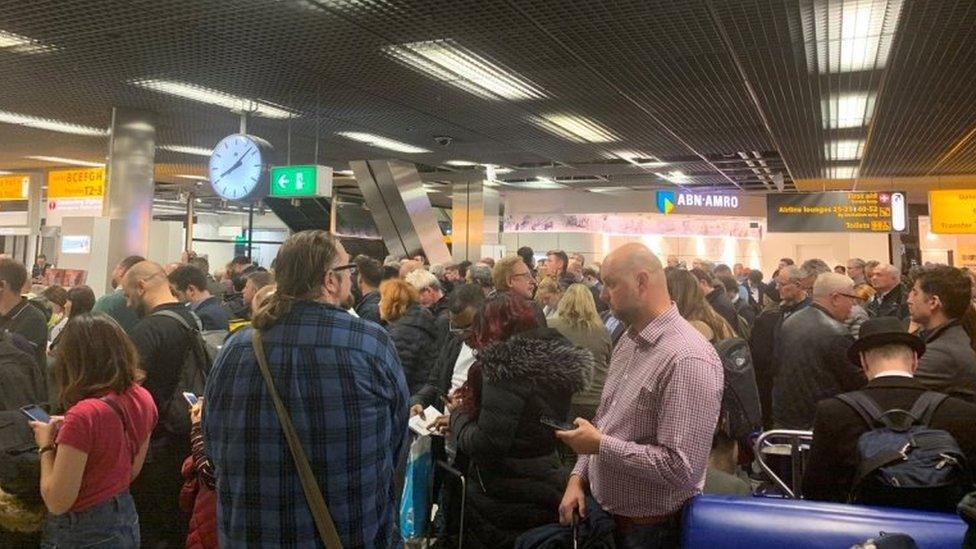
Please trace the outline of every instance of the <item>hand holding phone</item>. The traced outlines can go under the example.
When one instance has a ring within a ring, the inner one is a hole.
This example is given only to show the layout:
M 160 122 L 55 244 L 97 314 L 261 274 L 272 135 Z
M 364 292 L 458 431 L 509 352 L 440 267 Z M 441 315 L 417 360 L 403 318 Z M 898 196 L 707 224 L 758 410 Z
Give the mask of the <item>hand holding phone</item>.
M 19 408 L 21 412 L 33 421 L 44 423 L 50 423 L 51 417 L 41 408 L 35 404 L 30 405 Z
M 182 394 L 184 398 L 190 406 L 196 405 L 199 399 L 198 396 L 193 393 L 189 392 L 183 392 Z
M 562 421 L 557 420 L 552 418 L 544 416 L 540 418 L 540 423 L 541 423 L 558 431 L 568 431 L 576 429 L 575 425 Z

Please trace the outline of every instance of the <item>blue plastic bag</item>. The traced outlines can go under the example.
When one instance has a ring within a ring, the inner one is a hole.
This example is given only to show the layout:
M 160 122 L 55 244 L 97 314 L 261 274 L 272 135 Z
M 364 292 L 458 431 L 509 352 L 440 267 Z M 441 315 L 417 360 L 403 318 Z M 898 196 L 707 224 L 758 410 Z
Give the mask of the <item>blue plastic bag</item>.
M 405 540 L 422 538 L 424 536 L 431 504 L 431 477 L 432 467 L 431 440 L 429 436 L 419 436 L 411 443 L 405 477 L 404 489 L 401 500 L 399 522 L 401 535 Z

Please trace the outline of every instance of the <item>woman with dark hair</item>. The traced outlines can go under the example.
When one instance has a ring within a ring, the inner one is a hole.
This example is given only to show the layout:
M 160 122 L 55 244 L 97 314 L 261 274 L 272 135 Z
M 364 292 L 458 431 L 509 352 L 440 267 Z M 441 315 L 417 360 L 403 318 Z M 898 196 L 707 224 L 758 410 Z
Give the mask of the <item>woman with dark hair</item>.
M 67 410 L 63 417 L 54 416 L 49 423 L 30 422 L 40 454 L 41 476 L 41 495 L 49 512 L 44 530 L 42 547 L 87 547 L 91 546 L 138 547 L 140 543 L 139 519 L 129 489 L 130 482 L 138 476 L 146 457 L 150 434 L 156 425 L 158 413 L 151 395 L 139 385 L 142 378 L 136 349 L 120 327 L 108 317 L 85 314 L 74 317 L 64 329 L 55 362 L 54 373 L 61 408 Z
M 465 547 L 511 547 L 522 532 L 554 521 L 553 510 L 559 506 L 567 474 L 562 470 L 553 429 L 539 422 L 544 417 L 562 421 L 568 417 L 572 396 L 589 385 L 595 361 L 590 352 L 572 345 L 553 329 L 539 328 L 535 310 L 529 301 L 512 294 L 502 293 L 487 302 L 474 321 L 468 343 L 475 351 L 476 362 L 470 368 L 467 381 L 454 395 L 457 406 L 450 417 L 450 434 L 455 438 L 458 451 L 469 458 L 465 537 Z
M 61 334 L 65 326 L 70 319 L 83 314 L 91 312 L 94 306 L 95 300 L 94 293 L 90 287 L 82 285 L 71 288 L 67 291 L 63 318 L 51 331 L 51 342 L 49 346 L 49 351 L 52 351 L 59 342 Z
M 735 333 L 726 320 L 716 312 L 706 300 L 699 284 L 699 279 L 689 271 L 681 270 L 673 270 L 667 274 L 667 285 L 671 297 L 675 302 L 681 316 L 700 332 L 709 342 L 713 343 L 735 337 Z

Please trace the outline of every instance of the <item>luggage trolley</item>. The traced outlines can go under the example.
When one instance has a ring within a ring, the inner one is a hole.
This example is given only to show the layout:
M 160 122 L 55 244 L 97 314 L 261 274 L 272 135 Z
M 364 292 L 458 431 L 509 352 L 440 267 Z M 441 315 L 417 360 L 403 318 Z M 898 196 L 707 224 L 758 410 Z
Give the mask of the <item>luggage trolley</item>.
M 802 495 L 802 480 L 805 461 L 804 453 L 808 451 L 813 439 L 813 431 L 787 430 L 771 430 L 759 434 L 754 443 L 753 447 L 756 461 L 766 476 L 782 491 L 784 496 L 790 499 L 800 499 Z M 790 481 L 789 485 L 778 475 L 766 460 L 772 456 L 788 457 Z

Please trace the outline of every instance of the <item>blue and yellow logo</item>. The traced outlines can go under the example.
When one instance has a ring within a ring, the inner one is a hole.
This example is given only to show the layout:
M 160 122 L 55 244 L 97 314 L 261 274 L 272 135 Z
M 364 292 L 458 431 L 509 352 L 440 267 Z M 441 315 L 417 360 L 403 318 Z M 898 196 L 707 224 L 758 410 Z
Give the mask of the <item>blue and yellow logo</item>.
M 670 214 L 675 209 L 676 199 L 675 193 L 672 191 L 657 191 L 656 196 L 656 206 L 659 211 L 664 214 Z

